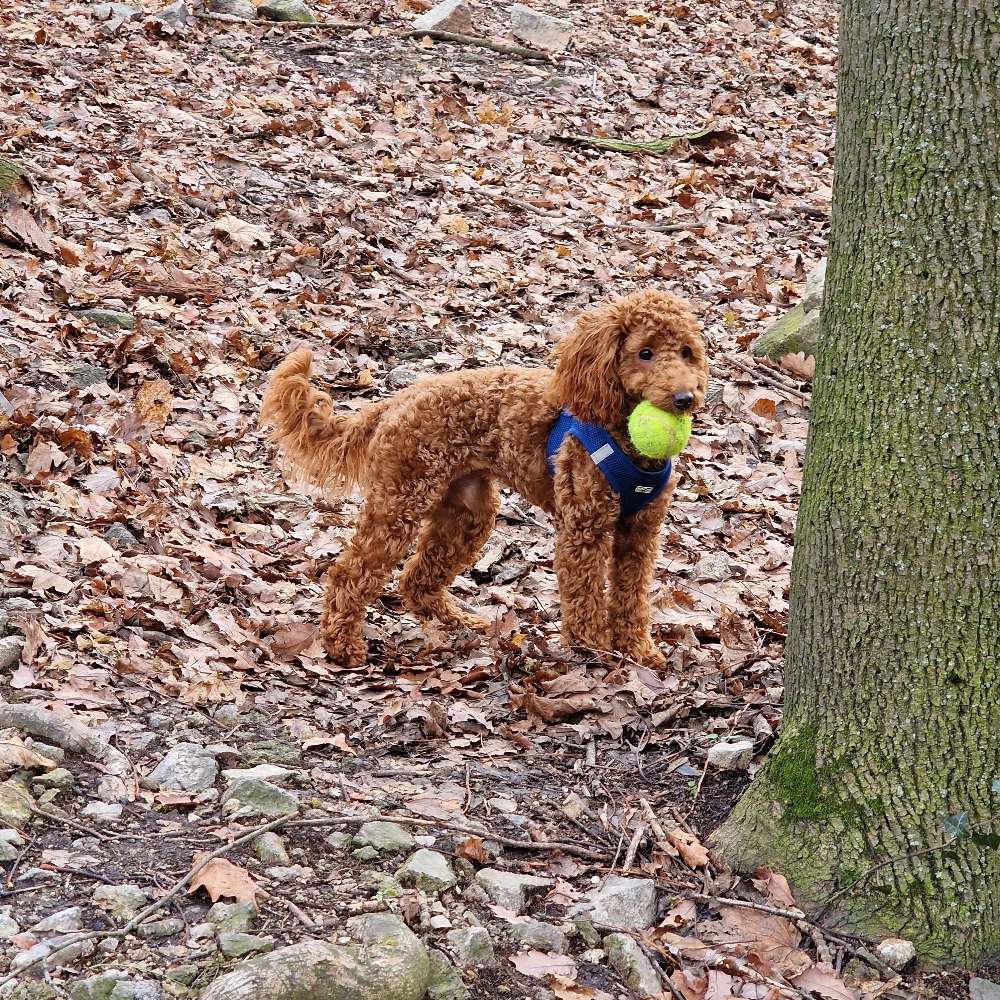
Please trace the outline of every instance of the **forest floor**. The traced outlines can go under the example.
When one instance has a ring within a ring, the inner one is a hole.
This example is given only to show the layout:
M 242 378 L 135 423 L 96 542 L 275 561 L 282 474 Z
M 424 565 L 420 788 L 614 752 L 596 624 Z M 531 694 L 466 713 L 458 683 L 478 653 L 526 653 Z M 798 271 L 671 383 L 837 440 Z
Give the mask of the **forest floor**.
M 740 880 L 720 869 L 701 846 L 753 774 L 780 726 L 789 569 L 808 413 L 806 371 L 760 368 L 747 344 L 800 296 L 804 278 L 824 254 L 830 196 L 835 69 L 835 3 L 817 0 L 784 14 L 734 1 L 541 3 L 573 24 L 569 49 L 549 62 L 401 35 L 424 4 L 410 0 L 314 5 L 322 19 L 360 22 L 347 30 L 137 16 L 116 26 L 93 3 L 27 0 L 0 10 L 4 64 L 0 151 L 26 167 L 29 178 L 0 207 L 0 698 L 21 715 L 0 750 L 0 828 L 11 827 L 0 907 L 0 969 L 59 932 L 102 931 L 44 972 L 51 996 L 106 968 L 128 969 L 174 996 L 192 996 L 230 963 L 205 928 L 206 889 L 166 894 L 198 860 L 290 807 L 331 826 L 283 830 L 287 859 L 236 846 L 208 883 L 221 900 L 256 898 L 258 948 L 339 933 L 348 914 L 386 906 L 461 965 L 453 930 L 482 923 L 494 940 L 496 966 L 463 973 L 471 997 L 601 998 L 634 995 L 568 914 L 612 873 L 657 885 L 658 919 L 634 933 L 662 972 L 664 997 L 722 998 L 966 996 L 962 976 L 897 977 L 863 965 L 841 939 L 779 914 L 719 904 L 721 896 L 786 911 L 795 906 L 778 874 Z M 538 365 L 588 303 L 653 283 L 689 297 L 703 319 L 721 392 L 696 426 L 666 530 L 654 597 L 655 632 L 670 661 L 662 676 L 614 658 L 559 650 L 551 531 L 545 516 L 508 495 L 494 536 L 457 591 L 498 622 L 490 638 L 419 629 L 390 589 L 367 618 L 372 662 L 351 672 L 328 663 L 316 638 L 321 575 L 351 529 L 355 503 L 312 496 L 285 484 L 254 422 L 267 373 L 295 343 L 310 344 L 326 387 L 349 409 L 428 373 L 493 364 Z M 327 837 L 385 813 L 451 862 L 460 884 L 439 896 L 385 882 L 405 857 Z M 483 866 L 550 878 L 529 913 L 570 933 L 568 941 L 528 947 L 512 909 L 467 886 Z M 91 751 L 60 754 L 49 711 L 90 727 L 129 763 L 123 778 Z M 644 139 L 694 135 L 660 157 L 603 151 L 559 140 L 570 133 Z M 107 903 L 124 886 L 163 906 L 125 942 L 106 935 L 136 910 Z M 709 767 L 708 749 L 733 736 L 753 740 L 755 758 L 736 772 Z M 506 5 L 480 3 L 476 31 L 509 42 Z M 258 817 L 226 800 L 249 776 L 227 772 L 257 768 Z

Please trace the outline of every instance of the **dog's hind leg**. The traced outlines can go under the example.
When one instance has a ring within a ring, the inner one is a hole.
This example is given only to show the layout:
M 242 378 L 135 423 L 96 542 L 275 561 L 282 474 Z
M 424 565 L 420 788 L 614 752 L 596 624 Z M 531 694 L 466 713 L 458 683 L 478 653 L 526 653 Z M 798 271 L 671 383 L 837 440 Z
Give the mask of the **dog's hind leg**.
M 400 591 L 406 605 L 413 614 L 422 620 L 435 619 L 443 624 L 482 630 L 490 625 L 488 620 L 463 609 L 446 589 L 453 579 L 473 561 L 493 530 L 499 505 L 498 491 L 491 477 L 479 472 L 464 475 L 454 480 L 423 526 L 415 551 L 406 564 L 400 578 Z

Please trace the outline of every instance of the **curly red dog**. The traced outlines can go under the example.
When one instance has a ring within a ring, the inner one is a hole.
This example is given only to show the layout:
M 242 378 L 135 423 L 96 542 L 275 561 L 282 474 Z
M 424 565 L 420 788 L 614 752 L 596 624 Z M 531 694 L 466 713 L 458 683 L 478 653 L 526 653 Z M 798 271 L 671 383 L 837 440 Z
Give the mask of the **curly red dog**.
M 322 628 L 324 644 L 332 659 L 351 666 L 363 663 L 368 653 L 362 630 L 365 611 L 415 540 L 398 585 L 407 607 L 418 617 L 482 630 L 490 623 L 459 606 L 447 589 L 455 576 L 471 564 L 493 530 L 499 504 L 498 485 L 508 486 L 552 515 L 556 526 L 555 565 L 559 585 L 564 643 L 618 651 L 641 663 L 659 667 L 665 661 L 650 635 L 650 591 L 661 525 L 677 476 L 640 512 L 622 517 L 618 495 L 578 439 L 565 436 L 550 468 L 546 450 L 548 436 L 561 411 L 604 429 L 637 466 L 648 469 L 657 464 L 641 458 L 628 443 L 627 418 L 642 399 L 670 412 L 692 412 L 702 404 L 707 382 L 706 355 L 699 325 L 688 306 L 670 294 L 646 289 L 585 313 L 557 348 L 555 369 L 489 368 L 428 377 L 355 413 L 335 413 L 330 396 L 310 386 L 311 352 L 297 349 L 276 368 L 262 403 L 261 418 L 288 464 L 311 482 L 336 491 L 356 486 L 365 494 L 356 532 L 328 573 Z

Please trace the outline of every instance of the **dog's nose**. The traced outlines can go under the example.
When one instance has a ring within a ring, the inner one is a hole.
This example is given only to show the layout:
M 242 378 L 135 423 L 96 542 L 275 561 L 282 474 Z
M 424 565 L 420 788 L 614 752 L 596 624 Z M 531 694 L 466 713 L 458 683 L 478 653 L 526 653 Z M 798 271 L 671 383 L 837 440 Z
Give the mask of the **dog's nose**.
M 688 392 L 678 392 L 673 395 L 672 401 L 677 410 L 684 412 L 691 408 L 694 401 L 694 397 L 692 393 Z

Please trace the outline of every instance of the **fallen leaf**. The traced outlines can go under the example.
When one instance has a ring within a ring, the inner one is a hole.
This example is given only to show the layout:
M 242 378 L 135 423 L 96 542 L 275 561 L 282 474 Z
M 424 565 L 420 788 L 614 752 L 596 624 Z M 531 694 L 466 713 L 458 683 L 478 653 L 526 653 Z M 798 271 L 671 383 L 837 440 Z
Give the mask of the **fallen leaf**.
M 478 863 L 482 865 L 487 863 L 491 860 L 491 856 L 484 846 L 482 838 L 472 835 L 458 842 L 456 846 L 456 851 L 458 855 L 467 859 Z
M 790 979 L 796 988 L 810 994 L 833 1000 L 858 1000 L 860 993 L 847 985 L 830 970 L 817 965 Z
M 189 890 L 192 894 L 202 887 L 214 903 L 221 898 L 232 898 L 239 902 L 255 902 L 258 889 L 250 874 L 244 869 L 223 858 L 215 858 L 190 880 Z M 193 863 L 197 865 L 207 852 L 198 852 L 193 857 Z
M 693 834 L 678 827 L 666 833 L 668 842 L 676 848 L 685 864 L 692 868 L 704 867 L 709 861 L 709 852 L 698 840 Z
M 266 247 L 270 246 L 272 236 L 265 228 L 244 221 L 232 215 L 223 215 L 216 219 L 211 230 L 218 235 L 227 236 L 235 245 L 244 250 L 249 250 L 256 245 Z
M 575 962 L 570 956 L 554 953 L 545 953 L 532 950 L 527 952 L 517 954 L 510 957 L 511 962 L 520 974 L 536 978 L 545 978 L 551 975 L 557 975 L 565 979 L 574 979 L 577 973 L 577 967 Z
M 159 379 L 145 382 L 138 390 L 135 401 L 135 410 L 143 425 L 152 430 L 158 430 L 163 428 L 169 420 L 173 407 L 173 399 L 170 384 L 165 380 Z
M 55 761 L 25 746 L 20 737 L 15 735 L 0 738 L 0 770 L 14 770 L 22 768 L 28 769 L 51 770 L 57 766 Z
M 816 361 L 813 355 L 806 356 L 803 352 L 785 354 L 779 358 L 780 366 L 794 376 L 804 381 L 811 381 L 814 377 L 815 373 Z

